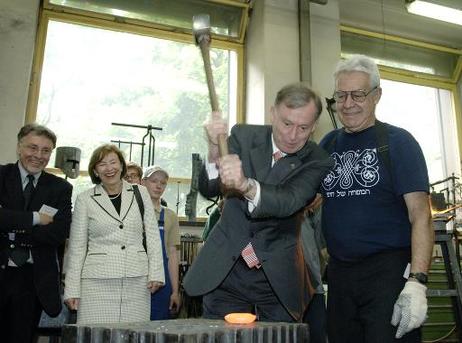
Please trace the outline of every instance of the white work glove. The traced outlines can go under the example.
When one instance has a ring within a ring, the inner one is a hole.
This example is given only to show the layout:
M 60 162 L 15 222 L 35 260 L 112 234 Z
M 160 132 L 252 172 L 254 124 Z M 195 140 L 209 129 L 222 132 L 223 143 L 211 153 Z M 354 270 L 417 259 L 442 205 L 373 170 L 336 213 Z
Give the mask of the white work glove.
M 405 334 L 416 328 L 420 327 L 426 318 L 427 309 L 426 286 L 416 281 L 407 281 L 394 306 L 391 323 L 394 327 L 398 325 L 395 337 L 399 339 Z

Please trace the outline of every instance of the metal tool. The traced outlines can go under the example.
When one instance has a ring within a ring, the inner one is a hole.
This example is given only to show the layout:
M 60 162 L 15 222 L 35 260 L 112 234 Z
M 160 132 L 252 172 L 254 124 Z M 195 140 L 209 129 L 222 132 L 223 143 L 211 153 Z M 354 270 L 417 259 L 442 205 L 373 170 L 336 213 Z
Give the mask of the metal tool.
M 210 27 L 210 16 L 207 14 L 201 14 L 193 16 L 193 32 L 196 44 L 198 45 L 201 51 L 208 88 L 212 111 L 220 111 L 218 100 L 213 79 L 213 76 L 210 61 L 210 44 L 211 40 Z M 218 136 L 219 153 L 221 157 L 228 154 L 227 137 L 224 133 Z

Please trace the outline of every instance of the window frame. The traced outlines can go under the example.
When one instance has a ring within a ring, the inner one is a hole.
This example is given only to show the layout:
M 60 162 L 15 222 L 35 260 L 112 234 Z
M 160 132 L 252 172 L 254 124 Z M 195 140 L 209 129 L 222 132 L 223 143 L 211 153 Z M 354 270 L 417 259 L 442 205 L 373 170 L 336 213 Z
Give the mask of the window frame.
M 59 21 L 66 23 L 89 26 L 102 29 L 136 34 L 188 44 L 194 44 L 194 39 L 192 35 L 176 32 L 165 31 L 157 29 L 142 26 L 86 16 L 82 14 L 74 14 L 44 10 L 40 14 L 31 76 L 25 122 L 30 123 L 35 121 L 36 117 L 40 90 L 41 74 L 43 66 L 48 24 L 50 20 Z M 236 122 L 241 123 L 245 122 L 244 111 L 244 48 L 243 44 L 217 40 L 212 37 L 211 48 L 216 48 L 235 51 L 237 58 L 237 68 L 236 107 Z
M 459 161 L 462 161 L 462 119 L 461 104 L 456 83 L 446 81 L 423 78 L 421 75 L 417 76 L 410 72 L 388 67 L 379 66 L 381 78 L 393 81 L 436 88 L 447 90 L 451 93 L 453 115 L 453 119 L 456 124 L 456 130 L 459 153 Z
M 161 30 L 161 31 L 180 32 L 188 36 L 192 36 L 192 30 L 182 28 L 139 19 L 127 18 L 109 14 L 95 12 L 62 5 L 53 4 L 48 0 L 44 0 L 42 4 L 42 9 L 54 12 L 82 15 L 87 17 L 98 18 L 121 23 L 134 24 L 132 25 L 139 26 L 148 27 Z M 214 35 L 214 39 L 217 38 L 220 40 L 234 42 L 243 44 L 244 42 L 246 31 L 249 21 L 249 15 L 252 5 L 249 0 L 201 0 L 205 3 L 209 3 L 225 7 L 232 7 L 240 9 L 241 13 L 238 37 L 234 39 L 232 36 L 220 35 Z
M 86 15 L 83 11 L 76 11 L 77 13 L 68 13 L 61 11 L 47 9 L 42 7 L 39 19 L 33 61 L 25 119 L 25 123 L 33 123 L 36 119 L 40 91 L 41 77 L 44 60 L 48 23 L 51 21 L 56 21 L 73 24 L 89 26 L 95 28 L 135 34 L 173 41 L 183 43 L 194 44 L 194 38 L 191 34 L 162 30 L 157 28 L 144 26 L 133 23 L 121 22 L 113 18 Z M 216 39 L 212 35 L 211 48 L 216 48 L 228 50 L 235 52 L 237 61 L 236 77 L 237 81 L 235 92 L 236 92 L 236 101 L 234 105 L 236 108 L 236 123 L 245 123 L 244 110 L 244 44 Z M 191 179 L 187 178 L 178 178 L 173 175 L 169 180 L 170 187 L 178 183 L 185 184 L 191 184 Z M 48 167 L 47 171 L 57 175 L 64 175 L 59 169 Z M 88 170 L 80 170 L 79 176 L 88 176 Z M 197 217 L 198 222 L 205 220 L 205 218 Z M 183 222 L 186 218 L 180 215 L 179 219 Z
M 458 60 L 456 65 L 450 78 L 443 77 L 412 71 L 380 65 L 378 65 L 380 73 L 382 79 L 436 88 L 444 89 L 450 91 L 452 100 L 454 121 L 456 124 L 456 130 L 459 155 L 459 161 L 462 161 L 462 103 L 458 87 L 462 74 L 462 50 L 419 41 L 402 37 L 352 27 L 344 25 L 340 25 L 340 31 L 368 37 L 378 38 L 384 41 L 384 45 L 388 41 L 398 42 L 409 46 L 410 50 L 415 47 L 450 53 L 458 55 Z M 341 53 L 342 58 L 346 57 L 343 49 Z

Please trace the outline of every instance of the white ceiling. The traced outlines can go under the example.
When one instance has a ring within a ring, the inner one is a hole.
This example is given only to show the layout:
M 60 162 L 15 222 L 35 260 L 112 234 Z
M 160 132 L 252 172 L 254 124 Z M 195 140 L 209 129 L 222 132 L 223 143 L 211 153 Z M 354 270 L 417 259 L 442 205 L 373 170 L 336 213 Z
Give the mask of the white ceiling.
M 405 0 L 338 0 L 340 7 L 340 18 L 341 24 L 387 34 L 394 35 L 459 49 L 462 49 L 462 26 L 448 23 L 407 13 L 405 6 Z M 455 8 L 462 9 L 462 0 L 442 0 L 451 5 Z

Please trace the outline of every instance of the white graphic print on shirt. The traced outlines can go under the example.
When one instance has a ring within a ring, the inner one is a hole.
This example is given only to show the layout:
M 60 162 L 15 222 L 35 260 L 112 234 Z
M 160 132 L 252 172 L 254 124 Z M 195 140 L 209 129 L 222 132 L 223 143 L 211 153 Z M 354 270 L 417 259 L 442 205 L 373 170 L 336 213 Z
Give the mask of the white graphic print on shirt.
M 341 155 L 335 152 L 331 155 L 335 161 L 335 166 L 327 175 L 323 181 L 322 185 L 326 192 L 326 198 L 335 197 L 358 196 L 369 195 L 371 190 L 367 189 L 375 186 L 380 180 L 377 150 L 375 149 L 365 149 L 362 151 L 346 151 Z

